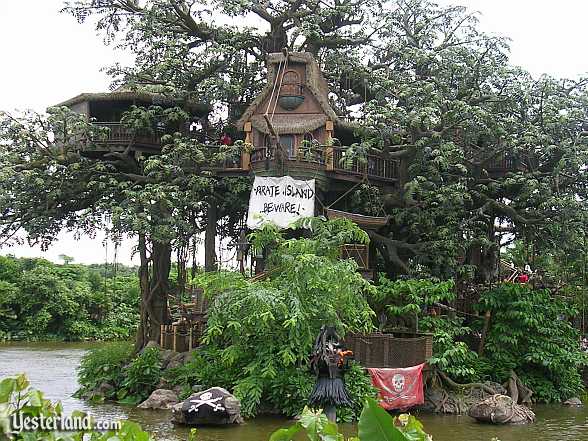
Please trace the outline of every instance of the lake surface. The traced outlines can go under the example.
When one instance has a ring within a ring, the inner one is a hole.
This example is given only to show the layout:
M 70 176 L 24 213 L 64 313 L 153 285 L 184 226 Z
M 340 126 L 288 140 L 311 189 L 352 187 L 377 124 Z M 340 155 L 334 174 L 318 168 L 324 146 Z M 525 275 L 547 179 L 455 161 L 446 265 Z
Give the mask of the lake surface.
M 188 439 L 189 429 L 174 426 L 170 421 L 170 411 L 151 411 L 113 404 L 93 404 L 71 397 L 78 386 L 76 378 L 76 369 L 82 356 L 86 350 L 96 344 L 78 343 L 13 343 L 0 345 L 0 378 L 21 373 L 27 374 L 33 386 L 44 391 L 47 398 L 61 401 L 67 413 L 77 409 L 91 413 L 97 420 L 130 419 L 138 422 L 158 440 L 178 441 Z M 494 436 L 503 441 L 588 441 L 588 409 L 541 405 L 533 408 L 537 415 L 537 421 L 534 425 L 520 426 L 496 426 L 479 424 L 467 416 L 441 416 L 424 414 L 418 415 L 428 433 L 432 434 L 435 441 L 490 441 Z M 242 425 L 223 428 L 199 428 L 197 439 L 203 441 L 265 441 L 274 430 L 292 423 L 286 419 L 263 417 L 247 421 Z M 354 426 L 347 425 L 342 429 L 349 434 L 354 433 Z

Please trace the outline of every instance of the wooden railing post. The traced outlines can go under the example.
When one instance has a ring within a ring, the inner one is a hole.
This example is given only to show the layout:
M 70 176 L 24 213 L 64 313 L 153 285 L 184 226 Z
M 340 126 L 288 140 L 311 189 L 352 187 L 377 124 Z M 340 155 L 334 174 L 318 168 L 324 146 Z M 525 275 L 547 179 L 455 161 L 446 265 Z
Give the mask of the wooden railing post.
M 332 138 L 334 128 L 333 121 L 329 120 L 325 124 L 326 135 L 325 140 L 325 146 L 326 144 L 325 153 L 325 166 L 327 171 L 334 171 L 334 162 L 333 153 L 334 153 L 332 145 L 333 143 L 333 136 Z
M 245 147 L 248 148 L 253 145 L 252 132 L 252 125 L 250 121 L 244 124 L 244 130 L 246 135 L 245 138 Z M 242 151 L 241 166 L 243 170 L 249 170 L 251 166 L 251 153 L 248 151 Z

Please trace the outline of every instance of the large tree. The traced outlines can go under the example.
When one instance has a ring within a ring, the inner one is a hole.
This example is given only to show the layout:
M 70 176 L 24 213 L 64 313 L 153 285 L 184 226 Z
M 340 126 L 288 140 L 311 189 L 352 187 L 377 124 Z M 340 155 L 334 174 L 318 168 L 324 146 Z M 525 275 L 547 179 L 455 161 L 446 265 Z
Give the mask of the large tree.
M 6 115 L 2 117 L 2 192 L 0 202 L 5 238 L 24 228 L 30 239 L 49 243 L 62 227 L 94 231 L 107 214 L 116 233 L 138 235 L 147 330 L 143 338 L 156 338 L 168 289 L 169 257 L 173 249 L 185 250 L 187 240 L 197 232 L 208 230 L 210 236 L 220 232 L 212 221 L 225 217 L 226 234 L 236 235 L 248 183 L 238 179 L 217 179 L 204 168 L 227 153 L 211 149 L 206 140 L 228 130 L 265 83 L 265 55 L 282 49 L 314 53 L 329 83 L 333 105 L 341 115 L 357 119 L 362 142 L 353 147 L 359 156 L 371 148 L 402 161 L 402 191 L 373 197 L 374 188 L 362 188 L 355 196 L 357 211 L 393 214 L 389 229 L 372 237 L 383 259 L 385 271 L 393 275 L 418 270 L 445 277 L 471 271 L 481 281 L 493 279 L 501 243 L 521 238 L 546 248 L 560 245 L 566 236 L 582 234 L 586 227 L 586 183 L 588 100 L 585 80 L 535 79 L 522 69 L 509 65 L 507 39 L 480 33 L 475 16 L 462 7 L 441 7 L 429 1 L 285 0 L 268 1 L 116 0 L 81 0 L 66 3 L 64 11 L 82 22 L 91 17 L 108 44 L 117 44 L 136 55 L 133 66 L 112 65 L 113 84 L 155 90 L 178 99 L 208 102 L 212 111 L 198 122 L 202 132 L 198 140 L 177 134 L 167 137 L 162 155 L 144 158 L 122 153 L 92 161 L 80 153 L 80 138 L 93 128 L 61 108 L 47 118 L 31 115 L 20 118 Z M 179 110 L 136 109 L 127 116 L 130 126 L 139 125 L 145 118 L 182 119 Z
M 231 149 L 211 149 L 197 140 L 178 132 L 162 136 L 163 149 L 160 155 L 140 156 L 130 154 L 131 144 L 126 152 L 112 152 L 98 158 L 86 155 L 105 134 L 104 129 L 93 125 L 82 116 L 66 108 L 53 108 L 46 117 L 29 112 L 18 116 L 0 113 L 1 166 L 0 218 L 2 245 L 25 241 L 48 247 L 62 229 L 94 235 L 97 229 L 104 229 L 116 240 L 128 235 L 137 241 L 136 251 L 140 258 L 141 322 L 136 344 L 140 347 L 150 340 L 158 340 L 160 325 L 166 321 L 168 296 L 171 292 L 169 277 L 172 251 L 196 247 L 198 235 L 206 229 L 206 215 L 213 197 L 218 219 L 227 218 L 219 232 L 228 237 L 238 237 L 237 224 L 242 219 L 248 178 L 218 179 L 208 171 L 209 165 L 221 162 L 232 154 Z M 149 126 L 185 119 L 187 114 L 176 108 L 164 110 L 154 107 L 148 110 L 135 109 L 125 117 L 128 126 L 137 128 L 149 121 Z
M 235 119 L 259 89 L 264 72 L 263 65 L 266 54 L 283 49 L 309 51 L 317 57 L 330 84 L 333 103 L 342 115 L 355 115 L 363 127 L 364 147 L 379 149 L 389 156 L 404 160 L 404 192 L 381 196 L 395 220 L 386 235 L 373 235 L 390 272 L 410 272 L 411 262 L 426 264 L 433 273 L 448 275 L 458 261 L 476 267 L 479 280 L 493 279 L 502 239 L 527 238 L 545 245 L 562 220 L 561 210 L 574 212 L 576 217 L 585 215 L 586 151 L 586 80 L 562 80 L 546 77 L 536 80 L 520 68 L 508 64 L 508 39 L 484 34 L 478 29 L 476 16 L 462 7 L 441 7 L 432 2 L 412 0 L 381 1 L 339 1 L 291 0 L 266 2 L 225 0 L 210 2 L 87 0 L 69 3 L 65 9 L 82 21 L 94 13 L 107 39 L 137 53 L 144 53 L 132 67 L 114 66 L 111 71 L 118 81 L 160 85 L 212 102 L 229 111 L 218 117 L 229 123 Z M 582 226 L 583 220 L 569 223 Z

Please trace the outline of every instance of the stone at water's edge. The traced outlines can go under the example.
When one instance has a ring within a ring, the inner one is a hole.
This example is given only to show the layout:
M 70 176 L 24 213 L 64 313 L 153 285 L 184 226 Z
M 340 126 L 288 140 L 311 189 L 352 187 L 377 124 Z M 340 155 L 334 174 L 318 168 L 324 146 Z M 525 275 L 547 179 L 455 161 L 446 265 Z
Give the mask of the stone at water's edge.
M 179 400 L 177 395 L 174 391 L 165 389 L 156 389 L 145 401 L 141 403 L 138 407 L 144 409 L 169 409 L 173 407 Z
M 240 401 L 226 390 L 219 387 L 213 387 L 201 392 L 195 393 L 183 402 L 172 407 L 172 421 L 179 424 L 192 425 L 216 425 L 239 424 L 243 422 L 240 412 Z
M 535 421 L 535 415 L 530 409 L 525 406 L 514 403 L 509 396 L 496 394 L 470 407 L 468 415 L 478 421 L 497 424 L 521 424 L 530 423 Z
M 583 403 L 579 398 L 575 397 L 573 398 L 571 398 L 564 402 L 563 404 L 567 406 L 577 406 L 575 407 L 583 406 Z

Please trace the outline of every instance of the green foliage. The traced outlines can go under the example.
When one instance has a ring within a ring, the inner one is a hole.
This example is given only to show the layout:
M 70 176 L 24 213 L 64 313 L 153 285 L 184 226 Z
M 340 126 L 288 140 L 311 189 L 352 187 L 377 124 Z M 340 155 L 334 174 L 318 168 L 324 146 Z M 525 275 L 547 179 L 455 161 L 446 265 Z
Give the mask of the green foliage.
M 119 429 L 115 431 L 97 432 L 91 429 L 79 431 L 60 432 L 56 431 L 43 431 L 40 427 L 31 431 L 18 431 L 11 427 L 12 418 L 17 415 L 27 418 L 36 418 L 43 417 L 46 421 L 48 418 L 65 417 L 60 403 L 53 403 L 49 400 L 45 399 L 43 393 L 35 389 L 29 387 L 29 383 L 25 375 L 4 378 L 0 382 L 0 436 L 4 439 L 10 439 L 16 441 L 31 441 L 35 440 L 54 441 L 110 441 L 114 440 L 121 441 L 148 441 L 152 439 L 148 433 L 143 431 L 139 425 L 130 421 L 121 421 Z M 83 418 L 88 418 L 86 414 L 75 410 L 70 417 Z M 93 422 L 92 418 L 88 419 Z
M 391 417 L 374 399 L 368 398 L 364 402 L 358 425 L 358 437 L 345 438 L 339 431 L 336 424 L 328 420 L 321 410 L 315 411 L 305 407 L 299 421 L 289 428 L 279 429 L 272 434 L 269 441 L 290 441 L 299 438 L 295 437 L 301 432 L 304 432 L 310 441 L 427 441 L 431 441 L 432 437 L 424 432 L 422 424 L 412 415 L 402 414 L 396 417 Z
M 351 225 L 351 233 L 343 233 L 347 223 L 320 221 L 319 226 L 312 231 L 310 238 L 285 240 L 278 231 L 269 227 L 255 234 L 253 241 L 271 247 L 272 268 L 268 280 L 252 283 L 238 277 L 226 278 L 234 284 L 218 283 L 223 274 L 206 274 L 201 277 L 214 299 L 209 311 L 204 341 L 207 346 L 201 353 L 201 357 L 215 359 L 215 371 L 206 368 L 198 356 L 193 363 L 201 367 L 198 380 L 207 385 L 212 383 L 210 375 L 218 380 L 218 372 L 228 373 L 222 385 L 231 388 L 242 401 L 242 410 L 245 415 L 254 415 L 261 403 L 266 403 L 289 415 L 295 415 L 301 410 L 313 384 L 313 378 L 306 371 L 313 342 L 323 324 L 328 323 L 336 327 L 342 335 L 349 331 L 370 331 L 373 314 L 364 295 L 372 288 L 356 270 L 355 262 L 336 259 L 339 242 L 353 235 L 357 227 Z M 335 231 L 339 241 L 328 240 L 326 231 Z M 366 389 L 358 386 L 356 391 L 362 395 Z M 206 283 L 206 278 L 212 278 L 212 283 Z M 186 374 L 178 371 L 179 377 Z
M 131 343 L 121 342 L 113 342 L 87 351 L 82 358 L 78 370 L 78 381 L 82 387 L 76 392 L 76 396 L 84 396 L 97 388 L 100 384 L 105 383 L 112 385 L 114 389 L 112 391 L 108 391 L 106 396 L 91 398 L 100 400 L 115 398 L 116 390 L 121 387 L 124 379 L 124 373 L 122 369 L 122 365 L 130 360 L 133 350 Z
M 417 323 L 420 331 L 433 333 L 433 356 L 427 362 L 459 380 L 470 381 L 475 379 L 478 374 L 478 361 L 477 356 L 464 342 L 459 340 L 470 333 L 471 329 L 463 325 L 463 318 L 444 316 L 433 316 L 429 314 L 430 308 L 438 304 L 452 301 L 455 297 L 455 288 L 452 280 L 442 281 L 423 279 L 390 280 L 381 274 L 378 283 L 370 302 L 374 310 L 380 319 L 385 323 L 388 317 L 413 317 Z
M 340 257 L 340 246 L 347 243 L 358 243 L 365 244 L 369 243 L 369 238 L 366 232 L 361 229 L 354 223 L 348 219 L 342 219 L 326 220 L 315 216 L 298 220 L 291 227 L 309 231 L 310 237 L 305 240 L 292 239 L 288 240 L 284 238 L 277 226 L 270 223 L 266 223 L 263 227 L 248 236 L 255 251 L 263 250 L 270 251 L 270 264 L 278 265 L 283 256 L 294 254 L 314 254 L 334 259 Z
M 137 404 L 145 400 L 156 387 L 162 377 L 160 351 L 157 347 L 144 349 L 140 354 L 133 357 L 133 346 L 129 343 L 122 343 L 114 342 L 101 347 L 89 350 L 82 358 L 78 372 L 78 380 L 81 386 L 76 393 L 76 397 L 87 397 L 94 401 L 115 400 L 125 404 Z M 103 389 L 99 386 L 106 383 L 113 388 Z
M 378 390 L 372 383 L 370 374 L 356 362 L 352 362 L 350 368 L 345 375 L 345 386 L 348 393 L 354 400 L 354 405 L 351 407 L 341 407 L 337 408 L 337 420 L 340 422 L 351 422 L 359 420 L 363 408 L 364 402 L 366 398 L 376 398 L 378 394 Z
M 105 278 L 104 267 L 72 264 L 57 265 L 42 259 L 19 259 L 9 256 L 0 258 L 0 317 L 4 315 L 5 319 L 0 321 L 0 338 L 37 340 L 46 339 L 84 340 L 88 339 L 103 340 L 128 339 L 136 328 L 138 320 L 138 301 L 139 297 L 137 277 L 131 271 L 121 268 L 121 274 L 115 277 L 111 269 Z
M 389 280 L 384 274 L 381 274 L 375 291 L 372 296 L 372 303 L 376 312 L 380 314 L 383 313 L 393 316 L 401 316 L 412 315 L 419 318 L 423 312 L 425 307 L 433 306 L 437 303 L 454 300 L 455 296 L 454 284 L 452 280 L 444 281 L 445 282 L 426 279 Z
M 425 330 L 433 334 L 433 355 L 428 361 L 429 364 L 447 373 L 458 381 L 468 382 L 478 380 L 480 373 L 480 361 L 477 354 L 471 350 L 465 342 L 459 340 L 472 333 L 472 328 L 463 325 L 464 318 L 456 317 L 440 316 L 442 317 L 425 317 L 420 322 L 421 329 Z
M 490 374 L 497 382 L 506 380 L 511 370 L 515 370 L 523 382 L 534 390 L 534 397 L 540 401 L 561 401 L 580 394 L 583 389 L 579 368 L 588 362 L 588 356 L 579 349 L 579 334 L 568 321 L 577 313 L 567 302 L 553 295 L 547 290 L 533 290 L 530 286 L 518 284 L 505 283 L 483 294 L 478 307 L 480 311 L 492 310 L 492 323 L 486 339 L 484 358 L 492 367 Z
M 124 371 L 124 378 L 121 384 L 121 388 L 117 392 L 117 398 L 122 402 L 130 404 L 137 404 L 145 400 L 155 389 L 161 377 L 161 367 L 160 350 L 156 347 L 144 349 L 136 358 L 134 358 Z

